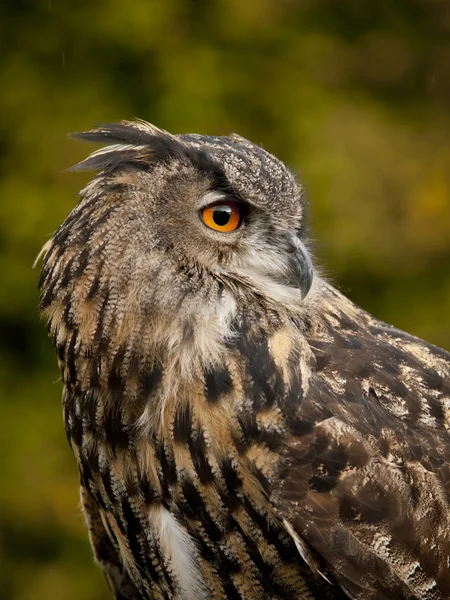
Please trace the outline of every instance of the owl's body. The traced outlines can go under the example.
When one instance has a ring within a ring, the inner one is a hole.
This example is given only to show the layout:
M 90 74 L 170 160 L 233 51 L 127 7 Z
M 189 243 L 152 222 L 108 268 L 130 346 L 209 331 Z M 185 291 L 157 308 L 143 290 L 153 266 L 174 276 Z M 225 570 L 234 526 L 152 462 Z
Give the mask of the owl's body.
M 81 137 L 114 144 L 88 158 L 80 167 L 101 169 L 100 175 L 83 191 L 81 200 L 45 248 L 40 298 L 57 351 L 64 382 L 63 405 L 67 434 L 80 468 L 82 502 L 94 551 L 116 599 L 235 600 L 302 599 L 407 599 L 440 600 L 450 597 L 450 355 L 376 320 L 325 283 L 313 269 L 305 243 L 300 188 L 281 162 L 244 139 L 173 136 L 142 122 L 103 128 Z M 239 207 L 238 227 L 226 233 L 221 218 Z M 217 231 L 207 225 L 205 207 L 219 207 Z

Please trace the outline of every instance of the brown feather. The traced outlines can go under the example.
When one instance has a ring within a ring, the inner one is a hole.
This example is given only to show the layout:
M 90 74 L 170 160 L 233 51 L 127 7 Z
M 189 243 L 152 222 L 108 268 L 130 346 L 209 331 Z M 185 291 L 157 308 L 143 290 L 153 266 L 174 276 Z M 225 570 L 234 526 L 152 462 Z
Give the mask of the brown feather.
M 104 169 L 83 192 L 80 201 L 42 252 L 41 303 L 57 353 L 64 386 L 63 405 L 67 435 L 79 465 L 83 506 L 94 552 L 117 599 L 210 599 L 439 600 L 450 598 L 450 358 L 447 353 L 384 324 L 351 303 L 311 271 L 306 242 L 297 236 L 304 231 L 301 191 L 291 173 L 277 159 L 240 137 L 174 136 L 142 122 L 104 127 L 83 137 L 115 143 L 83 164 Z M 207 231 L 199 219 L 199 202 L 211 193 L 247 203 L 248 218 L 236 235 L 224 238 Z

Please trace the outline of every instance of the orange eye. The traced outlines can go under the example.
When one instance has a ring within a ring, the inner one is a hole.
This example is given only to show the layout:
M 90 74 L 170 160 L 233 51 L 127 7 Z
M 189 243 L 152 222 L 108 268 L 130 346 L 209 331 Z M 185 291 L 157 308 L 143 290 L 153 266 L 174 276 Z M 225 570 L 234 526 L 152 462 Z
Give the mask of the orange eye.
M 239 204 L 233 201 L 229 201 L 205 207 L 201 212 L 204 223 L 210 228 L 216 231 L 223 232 L 231 232 L 235 230 L 239 227 L 241 220 L 241 212 Z

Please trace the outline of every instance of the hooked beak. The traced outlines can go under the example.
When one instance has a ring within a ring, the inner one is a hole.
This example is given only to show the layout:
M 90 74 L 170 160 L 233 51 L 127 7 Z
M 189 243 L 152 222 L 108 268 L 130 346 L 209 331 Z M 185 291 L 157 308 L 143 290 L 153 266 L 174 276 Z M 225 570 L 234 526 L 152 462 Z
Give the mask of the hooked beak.
M 288 271 L 286 275 L 287 279 L 286 284 L 292 287 L 297 287 L 301 290 L 302 300 L 306 297 L 312 286 L 314 275 L 313 265 L 308 251 L 304 243 L 296 236 L 292 236 L 291 243 L 292 250 L 288 260 Z

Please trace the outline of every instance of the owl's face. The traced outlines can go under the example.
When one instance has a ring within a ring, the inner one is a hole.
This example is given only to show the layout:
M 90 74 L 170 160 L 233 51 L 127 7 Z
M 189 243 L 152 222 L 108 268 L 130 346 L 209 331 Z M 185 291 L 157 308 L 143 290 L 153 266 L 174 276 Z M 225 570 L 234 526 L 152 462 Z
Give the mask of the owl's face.
M 307 294 L 312 280 L 312 268 L 308 253 L 299 233 L 302 228 L 301 191 L 293 176 L 281 162 L 260 148 L 239 137 L 210 137 L 195 135 L 172 136 L 167 133 L 139 123 L 140 130 L 133 126 L 119 126 L 116 133 L 114 127 L 92 134 L 84 134 L 85 138 L 106 141 L 113 137 L 122 144 L 107 147 L 80 164 L 78 168 L 100 167 L 105 169 L 88 189 L 87 197 L 95 195 L 100 208 L 108 212 L 108 223 L 102 229 L 103 242 L 107 244 L 104 251 L 112 277 L 129 280 L 140 270 L 140 276 L 133 281 L 136 294 L 147 290 L 147 297 L 158 286 L 164 291 L 169 305 L 180 302 L 188 296 L 210 291 L 218 283 L 232 287 L 236 292 L 255 293 L 276 301 L 300 302 Z
M 141 122 L 113 126 L 80 135 L 85 139 L 113 144 L 96 152 L 75 169 L 100 169 L 101 173 L 83 190 L 81 200 L 57 232 L 48 251 L 43 271 L 50 270 L 54 283 L 50 288 L 48 305 L 55 296 L 70 304 L 71 318 L 78 326 L 88 344 L 100 327 L 119 342 L 133 338 L 165 339 L 159 344 L 170 349 L 185 339 L 187 352 L 192 349 L 189 341 L 195 334 L 201 355 L 213 355 L 211 339 L 223 337 L 238 309 L 250 302 L 275 306 L 298 307 L 310 289 L 313 273 L 308 252 L 301 237 L 302 225 L 301 192 L 293 176 L 279 160 L 242 138 L 212 137 L 192 135 L 174 136 Z M 152 333 L 143 333 L 147 323 L 152 323 Z

